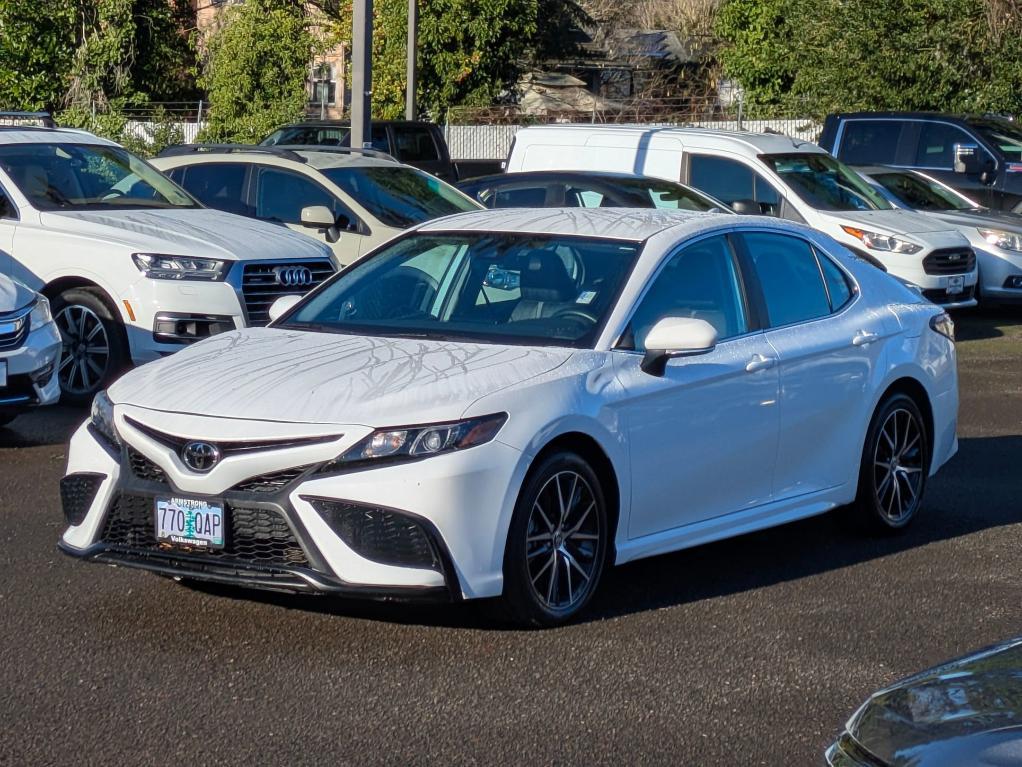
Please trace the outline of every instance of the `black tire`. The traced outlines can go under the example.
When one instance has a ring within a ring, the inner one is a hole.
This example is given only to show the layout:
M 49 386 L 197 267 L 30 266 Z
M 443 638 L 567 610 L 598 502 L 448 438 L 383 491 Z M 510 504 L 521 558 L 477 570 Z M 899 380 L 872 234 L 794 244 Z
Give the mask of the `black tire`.
M 53 300 L 53 314 L 64 343 L 58 372 L 63 401 L 75 404 L 87 404 L 100 391 L 108 386 L 129 364 L 128 346 L 124 326 L 114 311 L 107 303 L 97 288 L 73 288 L 63 292 Z
M 520 625 L 542 627 L 554 626 L 570 620 L 585 608 L 597 588 L 606 565 L 612 532 L 609 528 L 606 501 L 600 482 L 590 465 L 577 454 L 565 451 L 551 454 L 530 470 L 519 496 L 510 526 L 504 558 L 504 582 L 503 605 L 511 620 Z M 564 510 L 554 520 L 552 511 L 558 508 Z
M 912 523 L 920 510 L 929 472 L 931 450 L 929 436 L 924 418 L 915 400 L 905 394 L 897 393 L 888 397 L 880 403 L 871 421 L 861 457 L 857 498 L 850 510 L 857 525 L 869 532 L 887 534 L 900 532 Z

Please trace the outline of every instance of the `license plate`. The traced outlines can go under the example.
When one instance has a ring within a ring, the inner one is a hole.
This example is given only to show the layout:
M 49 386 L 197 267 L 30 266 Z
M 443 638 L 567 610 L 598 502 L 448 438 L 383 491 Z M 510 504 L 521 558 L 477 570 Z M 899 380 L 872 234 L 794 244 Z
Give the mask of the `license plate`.
M 184 547 L 209 550 L 222 548 L 224 544 L 224 510 L 222 504 L 203 500 L 180 498 L 157 498 L 155 502 L 156 532 L 158 542 Z
M 7 387 L 7 360 L 0 360 L 0 388 Z
M 947 292 L 949 295 L 958 294 L 964 292 L 964 276 L 952 276 L 948 278 L 947 288 Z

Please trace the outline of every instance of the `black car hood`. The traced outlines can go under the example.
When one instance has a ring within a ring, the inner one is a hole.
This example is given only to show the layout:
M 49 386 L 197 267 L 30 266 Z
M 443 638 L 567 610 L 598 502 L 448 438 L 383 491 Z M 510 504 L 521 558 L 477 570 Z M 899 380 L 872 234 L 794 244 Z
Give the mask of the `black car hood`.
M 999 767 L 1022 767 L 1022 642 L 1020 638 L 947 663 L 900 681 L 888 688 L 874 694 L 853 716 L 847 726 L 847 734 L 862 748 L 892 767 L 963 767 L 967 765 L 995 765 Z

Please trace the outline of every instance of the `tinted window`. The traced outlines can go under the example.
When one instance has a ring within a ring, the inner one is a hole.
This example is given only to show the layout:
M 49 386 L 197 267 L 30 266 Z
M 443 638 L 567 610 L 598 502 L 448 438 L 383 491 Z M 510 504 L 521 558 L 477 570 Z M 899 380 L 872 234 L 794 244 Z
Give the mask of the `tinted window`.
M 525 208 L 544 207 L 545 205 L 547 191 L 546 187 L 538 186 L 499 189 L 489 194 L 485 202 L 486 206 L 492 208 Z
M 403 229 L 433 218 L 478 209 L 478 207 L 451 186 L 428 174 L 410 167 L 389 163 L 385 165 L 332 168 L 322 170 L 323 174 L 385 225 Z
M 852 165 L 881 164 L 890 164 L 895 162 L 897 146 L 901 131 L 901 123 L 889 120 L 881 121 L 852 120 L 845 123 L 838 155 L 842 161 Z
M 244 185 L 246 173 L 246 165 L 221 163 L 189 166 L 176 170 L 184 172 L 183 187 L 206 206 L 228 212 L 244 215 L 251 215 L 251 210 L 244 202 Z
M 830 304 L 814 251 L 806 241 L 794 237 L 764 233 L 746 233 L 743 237 L 756 269 L 762 288 L 771 326 L 776 327 L 809 320 L 830 314 Z
M 943 123 L 929 122 L 921 125 L 915 160 L 915 165 L 919 167 L 952 170 L 954 161 L 954 143 L 977 145 L 977 141 L 958 127 Z
M 294 224 L 301 224 L 300 214 L 303 207 L 324 205 L 336 213 L 335 198 L 315 183 L 294 173 L 268 168 L 260 168 L 257 197 L 256 216 L 261 219 Z
M 435 143 L 429 129 L 412 125 L 393 124 L 392 128 L 395 145 L 396 157 L 403 162 L 439 161 L 440 157 Z
M 1022 162 L 1022 129 L 1015 123 L 999 119 L 989 118 L 970 121 L 970 125 L 991 143 L 995 145 L 1010 162 Z M 982 157 L 986 157 L 985 151 Z
M 843 271 L 826 256 L 817 251 L 817 256 L 827 287 L 832 311 L 836 311 L 848 303 L 852 296 L 852 287 Z
M 892 204 L 859 175 L 829 154 L 813 152 L 802 152 L 793 154 L 767 155 L 762 158 L 800 198 L 815 209 L 828 211 L 891 209 Z
M 185 170 L 184 166 L 168 171 L 163 171 L 167 176 L 178 185 L 183 187 L 183 182 Z
M 946 186 L 914 172 L 875 173 L 870 177 L 882 186 L 904 204 L 911 208 L 924 211 L 939 211 L 968 209 L 977 207 L 975 203 Z
M 725 237 L 714 237 L 689 246 L 670 258 L 651 286 L 634 313 L 624 345 L 644 350 L 643 341 L 654 324 L 665 317 L 685 317 L 703 319 L 715 327 L 721 340 L 748 332 L 748 324 L 737 270 L 733 254 Z
M 694 187 L 730 205 L 739 200 L 749 200 L 757 202 L 764 213 L 775 215 L 779 213 L 780 196 L 768 182 L 751 168 L 737 161 L 717 156 L 699 155 L 690 155 L 690 176 L 689 183 Z

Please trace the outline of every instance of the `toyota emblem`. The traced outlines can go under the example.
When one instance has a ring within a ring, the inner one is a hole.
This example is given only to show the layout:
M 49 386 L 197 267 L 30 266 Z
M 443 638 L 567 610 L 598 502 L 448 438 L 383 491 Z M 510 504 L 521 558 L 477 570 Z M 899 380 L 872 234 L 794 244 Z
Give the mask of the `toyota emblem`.
M 185 465 L 194 471 L 204 473 L 209 471 L 217 465 L 221 458 L 220 449 L 215 445 L 207 442 L 193 441 L 184 445 L 181 452 L 181 458 Z
M 278 284 L 285 287 L 308 287 L 312 285 L 313 279 L 313 275 L 310 269 L 304 266 L 277 266 L 274 271 Z

